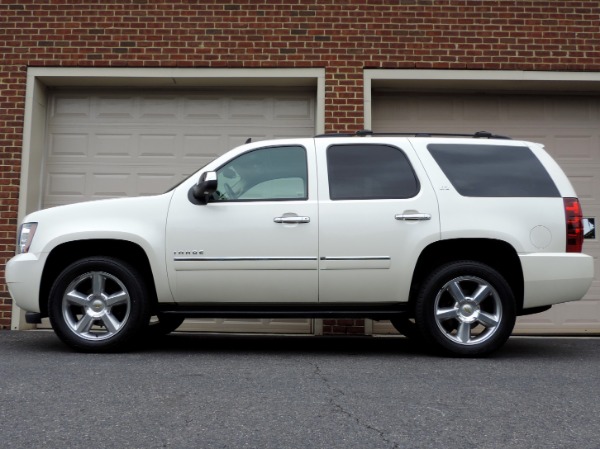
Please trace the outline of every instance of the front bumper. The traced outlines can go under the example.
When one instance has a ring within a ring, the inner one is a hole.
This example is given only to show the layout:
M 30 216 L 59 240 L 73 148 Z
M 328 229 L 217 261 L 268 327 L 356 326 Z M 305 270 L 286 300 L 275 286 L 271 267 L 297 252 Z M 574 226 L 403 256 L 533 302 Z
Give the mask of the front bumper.
M 27 312 L 26 311 L 25 316 L 26 323 L 31 324 L 39 324 L 42 322 L 42 318 L 43 318 L 42 314 L 37 312 Z
M 524 282 L 524 299 L 523 308 L 527 309 L 582 299 L 589 289 L 594 278 L 594 263 L 592 257 L 584 254 L 576 253 L 535 253 L 519 256 L 523 270 Z
M 40 303 L 39 299 L 40 291 L 41 279 L 46 258 L 46 254 L 38 255 L 30 253 L 17 255 L 8 261 L 5 270 L 5 276 L 8 289 L 11 296 L 14 301 L 19 307 L 27 312 L 40 312 Z

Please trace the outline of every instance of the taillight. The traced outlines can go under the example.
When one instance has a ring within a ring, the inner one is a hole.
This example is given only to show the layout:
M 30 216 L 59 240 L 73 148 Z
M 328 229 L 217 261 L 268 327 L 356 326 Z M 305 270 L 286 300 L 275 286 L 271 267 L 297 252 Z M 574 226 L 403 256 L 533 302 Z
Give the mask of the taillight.
M 566 222 L 566 252 L 582 252 L 584 236 L 582 213 L 582 210 L 578 198 L 564 198 L 564 203 Z

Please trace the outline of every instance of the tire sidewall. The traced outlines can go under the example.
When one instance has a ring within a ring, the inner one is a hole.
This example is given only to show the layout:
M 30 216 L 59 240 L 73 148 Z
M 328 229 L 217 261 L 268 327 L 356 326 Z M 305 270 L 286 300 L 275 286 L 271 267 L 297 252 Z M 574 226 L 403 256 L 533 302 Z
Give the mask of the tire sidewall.
M 514 327 L 516 316 L 515 298 L 511 288 L 504 278 L 497 271 L 485 264 L 473 261 L 459 261 L 446 264 L 435 270 L 423 284 L 417 298 L 415 310 L 417 325 L 424 339 L 434 348 L 447 355 L 468 357 L 473 356 L 485 356 L 500 348 L 510 336 Z M 437 296 L 441 289 L 450 281 L 461 276 L 473 276 L 481 279 L 490 284 L 496 291 L 499 297 L 502 310 L 500 322 L 492 335 L 487 339 L 479 343 L 468 345 L 458 343 L 451 340 L 439 329 L 435 316 L 435 304 Z
M 48 303 L 48 311 L 50 322 L 54 331 L 62 341 L 76 350 L 88 352 L 109 352 L 125 350 L 129 348 L 134 344 L 144 328 L 148 325 L 149 317 L 149 308 L 147 302 L 147 291 L 142 278 L 137 270 L 127 263 L 114 258 L 97 256 L 85 258 L 77 261 L 66 267 L 57 278 L 50 291 Z M 63 297 L 69 285 L 80 276 L 94 271 L 99 271 L 107 273 L 118 279 L 126 287 L 130 300 L 130 307 L 129 314 L 121 329 L 113 336 L 103 340 L 87 340 L 74 333 L 66 322 L 62 310 Z

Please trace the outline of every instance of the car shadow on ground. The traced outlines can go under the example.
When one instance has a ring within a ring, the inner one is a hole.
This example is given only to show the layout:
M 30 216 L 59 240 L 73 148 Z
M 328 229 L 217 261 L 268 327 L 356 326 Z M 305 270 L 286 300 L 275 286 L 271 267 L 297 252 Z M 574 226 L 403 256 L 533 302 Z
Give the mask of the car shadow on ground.
M 176 332 L 157 339 L 144 342 L 137 350 L 145 352 L 184 352 L 258 354 L 287 354 L 291 353 L 356 356 L 383 355 L 413 357 L 440 357 L 439 353 L 433 351 L 421 342 L 399 336 L 308 336 L 284 335 L 214 334 Z M 576 344 L 580 339 L 531 337 L 511 337 L 503 347 L 485 358 L 492 359 L 519 359 L 546 358 L 550 355 L 555 359 L 575 359 L 585 355 L 591 351 L 591 355 L 600 348 L 600 338 L 588 340 L 588 344 Z
M 410 357 L 441 357 L 420 342 L 399 336 L 315 336 L 305 335 L 227 334 L 188 332 L 175 332 L 168 335 L 144 340 L 134 347 L 131 352 L 146 354 L 178 354 L 213 354 L 217 353 L 236 354 L 261 354 L 272 355 L 293 353 L 355 356 L 384 355 Z M 600 336 L 593 338 L 531 337 L 512 336 L 503 347 L 488 357 L 488 359 L 521 359 L 546 358 L 550 356 L 554 359 L 575 360 L 585 357 L 596 357 L 600 346 Z M 22 332 L 10 332 L 14 343 L 36 352 L 73 352 L 50 331 L 26 331 Z M 15 334 L 27 335 L 29 338 L 20 338 Z
M 374 353 L 380 354 L 395 353 L 416 354 L 426 350 L 421 344 L 402 337 L 376 338 L 365 336 L 309 336 L 285 335 L 214 334 L 183 333 L 176 332 L 169 335 L 144 343 L 140 349 L 147 351 L 193 351 L 214 352 L 259 353 L 275 354 L 280 353 L 310 353 L 350 355 Z

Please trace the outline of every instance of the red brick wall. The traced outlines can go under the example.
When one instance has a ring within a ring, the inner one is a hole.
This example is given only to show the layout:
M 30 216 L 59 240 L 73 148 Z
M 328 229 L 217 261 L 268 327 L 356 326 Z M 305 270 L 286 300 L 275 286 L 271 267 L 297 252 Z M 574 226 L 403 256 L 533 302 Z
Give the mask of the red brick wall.
M 112 1 L 56 0 L 0 0 L 0 211 L 0 265 L 14 253 L 26 71 L 30 66 L 101 67 L 326 67 L 326 130 L 343 132 L 361 129 L 363 120 L 363 68 L 401 68 L 582 71 L 600 71 L 600 4 L 596 1 L 530 1 L 358 0 L 235 0 L 231 1 L 149 0 Z M 0 328 L 8 328 L 10 321 L 10 302 L 4 285 L 0 283 Z

